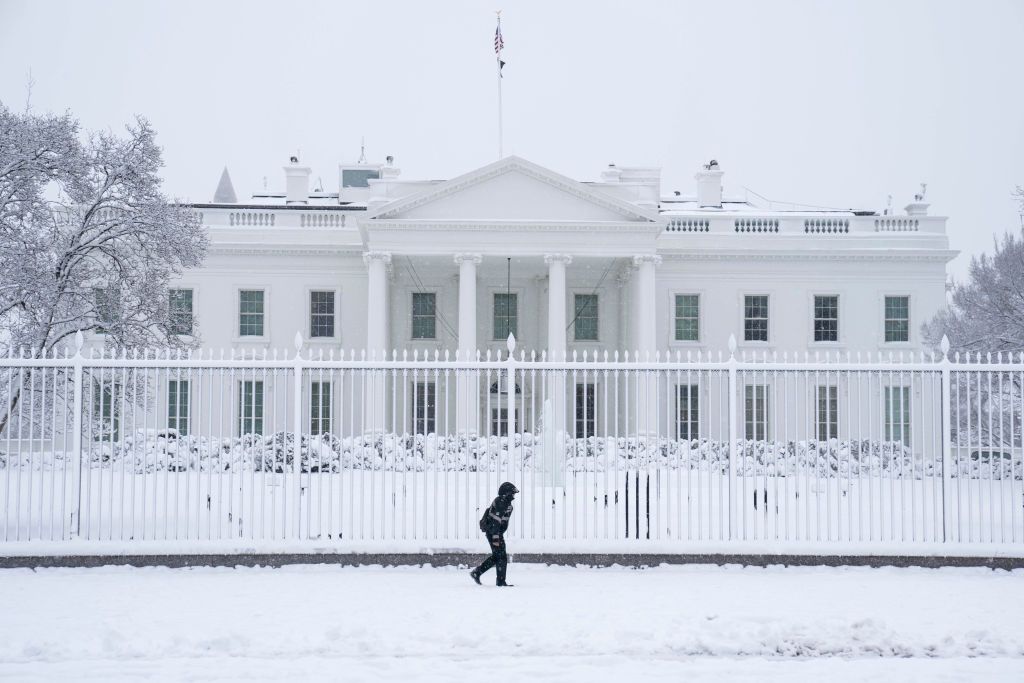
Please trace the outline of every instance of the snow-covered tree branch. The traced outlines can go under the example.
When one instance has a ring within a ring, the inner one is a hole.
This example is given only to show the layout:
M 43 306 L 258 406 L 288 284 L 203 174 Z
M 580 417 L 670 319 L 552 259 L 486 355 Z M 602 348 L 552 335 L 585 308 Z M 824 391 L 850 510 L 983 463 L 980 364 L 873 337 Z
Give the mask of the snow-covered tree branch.
M 168 301 L 170 280 L 185 269 L 201 265 L 208 242 L 196 213 L 164 197 L 158 172 L 163 163 L 154 130 L 146 120 L 138 117 L 120 136 L 105 131 L 81 137 L 77 120 L 67 113 L 59 116 L 12 112 L 0 102 L 0 274 L 0 354 L 12 349 L 36 357 L 49 355 L 78 330 L 103 332 L 105 345 L 118 348 L 155 346 L 177 348 L 198 343 L 196 336 L 184 339 L 176 335 Z M 7 396 L 0 411 L 0 432 L 19 396 Z

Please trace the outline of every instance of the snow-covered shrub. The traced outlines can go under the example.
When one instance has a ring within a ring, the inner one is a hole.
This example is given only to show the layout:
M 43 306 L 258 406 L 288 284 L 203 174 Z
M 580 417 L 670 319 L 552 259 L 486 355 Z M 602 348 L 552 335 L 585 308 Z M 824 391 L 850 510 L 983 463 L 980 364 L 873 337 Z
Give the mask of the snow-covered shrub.
M 525 432 L 511 436 L 422 435 L 386 433 L 339 437 L 333 434 L 301 435 L 298 466 L 302 473 L 351 471 L 452 472 L 546 469 L 542 435 Z M 138 473 L 162 471 L 226 471 L 295 472 L 294 433 L 284 432 L 228 438 L 213 438 L 179 434 L 174 430 L 141 431 L 116 443 L 83 443 L 85 462 L 95 469 L 112 468 Z M 814 476 L 822 478 L 876 476 L 901 479 L 940 476 L 941 453 L 915 454 L 900 442 L 831 439 L 797 441 L 737 440 L 736 473 L 741 476 Z M 730 469 L 728 441 L 707 439 L 679 440 L 657 437 L 602 437 L 572 438 L 566 434 L 554 457 L 554 467 L 570 472 L 633 471 L 651 469 L 679 469 L 726 475 Z M 1024 478 L 1024 462 L 987 456 L 985 451 L 975 458 L 953 458 L 959 466 L 951 476 L 978 479 Z M 64 468 L 66 453 L 0 454 L 0 469 L 8 466 L 35 469 Z

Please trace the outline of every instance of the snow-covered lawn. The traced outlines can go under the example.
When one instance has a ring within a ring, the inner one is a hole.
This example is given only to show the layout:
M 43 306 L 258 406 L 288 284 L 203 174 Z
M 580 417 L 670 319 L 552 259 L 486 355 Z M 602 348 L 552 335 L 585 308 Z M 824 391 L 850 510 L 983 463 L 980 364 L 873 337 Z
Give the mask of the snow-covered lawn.
M 1024 680 L 1024 571 L 1005 572 L 983 569 L 751 568 L 707 566 L 599 569 L 511 565 L 512 590 L 472 584 L 465 571 L 451 568 L 344 568 L 321 566 L 274 568 L 0 570 L 0 678 L 15 680 L 471 680 L 823 680 Z

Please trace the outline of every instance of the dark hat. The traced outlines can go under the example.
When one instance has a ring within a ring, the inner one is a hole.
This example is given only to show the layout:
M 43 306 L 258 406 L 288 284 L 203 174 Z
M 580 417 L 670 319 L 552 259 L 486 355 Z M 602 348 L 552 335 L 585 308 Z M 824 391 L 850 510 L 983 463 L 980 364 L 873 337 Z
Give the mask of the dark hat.
M 515 494 L 520 491 L 510 482 L 505 482 L 500 485 L 498 492 L 498 496 L 510 496 Z

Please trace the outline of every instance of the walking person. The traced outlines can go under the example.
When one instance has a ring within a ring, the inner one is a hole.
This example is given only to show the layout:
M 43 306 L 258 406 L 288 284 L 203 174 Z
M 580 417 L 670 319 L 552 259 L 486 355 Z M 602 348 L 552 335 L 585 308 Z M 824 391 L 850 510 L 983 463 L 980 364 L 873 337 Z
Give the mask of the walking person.
M 480 529 L 486 535 L 490 548 L 491 555 L 482 562 L 480 566 L 470 572 L 471 577 L 480 586 L 480 576 L 492 567 L 496 568 L 497 579 L 496 586 L 501 587 L 510 587 L 506 580 L 507 557 L 506 548 L 503 535 L 507 529 L 512 514 L 514 497 L 519 491 L 512 483 L 506 482 L 501 484 L 498 490 L 498 495 L 484 513 L 480 521 Z

